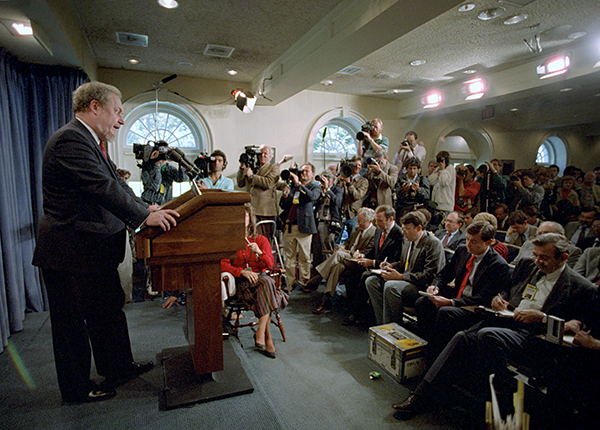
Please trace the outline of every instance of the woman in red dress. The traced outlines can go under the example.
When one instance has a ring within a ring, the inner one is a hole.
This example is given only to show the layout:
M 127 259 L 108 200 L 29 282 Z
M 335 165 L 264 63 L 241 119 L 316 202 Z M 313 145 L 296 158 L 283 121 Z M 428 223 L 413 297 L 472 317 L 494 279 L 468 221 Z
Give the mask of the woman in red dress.
M 246 246 L 244 250 L 237 251 L 237 256 L 233 259 L 225 259 L 221 261 L 221 271 L 230 273 L 235 277 L 237 294 L 254 313 L 259 320 L 258 326 L 255 336 L 255 345 L 266 357 L 275 358 L 275 350 L 270 331 L 271 313 L 276 310 L 282 310 L 287 304 L 288 296 L 283 291 L 276 289 L 274 280 L 263 272 L 272 268 L 274 261 L 271 247 L 267 237 L 255 234 L 256 219 L 251 204 L 247 203 L 245 209 L 247 235 Z

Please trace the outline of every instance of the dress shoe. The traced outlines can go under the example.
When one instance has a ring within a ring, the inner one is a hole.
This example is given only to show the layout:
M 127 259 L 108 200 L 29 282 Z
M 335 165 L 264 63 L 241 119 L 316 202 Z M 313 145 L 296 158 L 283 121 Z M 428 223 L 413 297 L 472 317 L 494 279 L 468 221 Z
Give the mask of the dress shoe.
M 303 282 L 299 280 L 297 280 L 294 284 L 300 288 L 302 292 L 307 293 L 311 293 L 313 290 L 307 287 L 307 285 Z
M 275 359 L 276 357 L 276 352 L 274 351 L 261 350 L 260 352 L 264 355 L 269 358 Z
M 348 326 L 352 326 L 356 325 L 357 321 L 355 315 L 353 314 L 351 314 L 342 321 L 342 325 Z
M 413 392 L 403 401 L 392 405 L 392 408 L 397 410 L 393 417 L 400 420 L 409 419 L 420 413 L 424 408 L 424 401 L 423 396 L 418 395 Z
M 253 336 L 254 340 L 255 346 L 257 349 L 264 350 L 266 349 L 266 346 L 263 344 L 258 343 L 256 339 L 256 334 L 255 332 Z
M 330 311 L 332 308 L 331 300 L 329 297 L 329 295 L 325 294 L 319 306 L 318 306 L 311 312 L 314 314 L 321 314 Z
M 305 287 L 310 290 L 314 290 L 318 289 L 319 285 L 322 280 L 323 279 L 321 275 L 316 275 L 308 280 L 306 283 Z
M 102 389 L 95 383 L 93 387 L 88 394 L 81 397 L 63 398 L 64 403 L 68 404 L 72 404 L 89 403 L 102 401 L 111 399 L 116 395 L 116 391 L 114 389 L 110 390 Z
M 110 391 L 123 384 L 138 377 L 139 376 L 151 370 L 154 366 L 153 362 L 151 361 L 144 363 L 140 363 L 134 362 L 125 370 L 119 372 L 113 375 L 107 376 L 100 386 L 103 391 Z

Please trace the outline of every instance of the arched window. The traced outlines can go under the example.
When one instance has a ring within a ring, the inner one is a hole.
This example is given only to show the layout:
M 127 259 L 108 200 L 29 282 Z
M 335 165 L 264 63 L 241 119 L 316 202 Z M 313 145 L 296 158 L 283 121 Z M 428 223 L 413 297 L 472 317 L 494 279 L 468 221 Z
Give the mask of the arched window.
M 168 142 L 169 146 L 180 148 L 186 154 L 186 158 L 191 162 L 202 152 L 210 152 L 212 145 L 212 138 L 208 125 L 202 116 L 187 100 L 170 93 L 164 93 L 165 100 L 157 101 L 153 99 L 152 94 L 144 94 L 129 100 L 124 105 L 125 114 L 124 125 L 119 132 L 117 146 L 120 147 L 118 165 L 123 166 L 132 172 L 132 178 L 128 183 L 138 196 L 142 194 L 142 186 L 139 175 L 138 161 L 133 158 L 133 143 L 146 144 L 154 141 L 161 140 Z M 187 182 L 173 184 L 173 198 L 189 190 L 191 184 Z
M 554 135 L 546 138 L 539 146 L 536 158 L 536 164 L 547 166 L 554 164 L 558 165 L 562 172 L 566 166 L 567 156 L 566 145 L 561 137 Z
M 357 152 L 357 145 L 356 134 L 360 129 L 361 126 L 366 120 L 362 115 L 349 108 L 345 107 L 331 110 L 322 115 L 316 122 L 309 133 L 308 150 L 308 156 L 316 167 L 317 173 L 330 164 L 339 162 L 341 158 L 354 156 Z

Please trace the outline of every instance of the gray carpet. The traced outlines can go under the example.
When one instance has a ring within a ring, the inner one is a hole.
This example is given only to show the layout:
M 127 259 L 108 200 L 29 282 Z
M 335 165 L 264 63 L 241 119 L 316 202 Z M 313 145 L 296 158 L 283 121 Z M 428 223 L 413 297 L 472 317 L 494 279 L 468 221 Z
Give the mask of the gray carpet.
M 277 359 L 268 359 L 253 349 L 252 328 L 240 329 L 240 341 L 230 339 L 255 390 L 250 394 L 168 411 L 159 410 L 157 392 L 161 385 L 161 366 L 119 388 L 117 396 L 109 401 L 92 404 L 62 406 L 55 375 L 48 313 L 27 314 L 24 331 L 11 335 L 9 347 L 0 357 L 0 429 L 7 429 L 189 429 L 451 429 L 466 428 L 459 414 L 435 412 L 404 422 L 395 421 L 390 405 L 407 395 L 409 390 L 384 374 L 380 380 L 369 380 L 369 371 L 381 370 L 367 358 L 367 328 L 341 326 L 342 315 L 339 310 L 319 317 L 309 312 L 319 299 L 316 293 L 308 295 L 295 291 L 282 315 L 288 341 L 284 343 L 276 327 L 272 326 L 277 350 Z M 161 309 L 159 300 L 126 305 L 126 309 L 135 359 L 139 361 L 155 360 L 160 350 L 184 345 L 185 308 Z

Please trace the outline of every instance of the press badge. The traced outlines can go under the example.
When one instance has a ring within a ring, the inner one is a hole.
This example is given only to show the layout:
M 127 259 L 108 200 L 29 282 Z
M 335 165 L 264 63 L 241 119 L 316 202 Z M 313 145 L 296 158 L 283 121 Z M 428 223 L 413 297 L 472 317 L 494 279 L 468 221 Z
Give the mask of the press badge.
M 538 291 L 537 287 L 533 285 L 529 284 L 527 284 L 523 292 L 522 297 L 523 299 L 532 301 L 533 299 L 534 301 L 535 296 Z
M 301 192 L 297 191 L 294 193 L 293 200 L 293 204 L 298 204 L 300 203 L 299 200 L 300 193 Z

